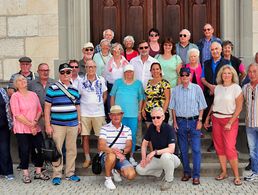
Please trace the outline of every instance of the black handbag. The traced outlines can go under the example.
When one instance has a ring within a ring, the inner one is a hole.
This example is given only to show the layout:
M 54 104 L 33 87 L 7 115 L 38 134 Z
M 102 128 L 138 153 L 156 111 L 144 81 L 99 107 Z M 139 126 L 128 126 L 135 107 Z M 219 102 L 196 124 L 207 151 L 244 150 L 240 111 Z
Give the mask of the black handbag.
M 62 155 L 59 152 L 56 147 L 56 145 L 52 138 L 48 137 L 44 139 L 42 149 L 41 147 L 43 159 L 46 161 L 44 162 L 48 162 L 52 164 L 52 162 L 56 162 L 60 159 Z M 60 163 L 61 165 L 61 162 Z
M 102 154 L 98 153 L 93 157 L 92 164 L 92 172 L 97 175 L 101 173 L 102 171 L 101 159 L 104 154 L 104 152 L 100 153 Z M 114 146 L 113 145 L 116 141 L 120 135 L 124 127 L 124 125 L 122 125 L 121 129 L 118 134 L 117 136 L 109 146 L 110 147 Z

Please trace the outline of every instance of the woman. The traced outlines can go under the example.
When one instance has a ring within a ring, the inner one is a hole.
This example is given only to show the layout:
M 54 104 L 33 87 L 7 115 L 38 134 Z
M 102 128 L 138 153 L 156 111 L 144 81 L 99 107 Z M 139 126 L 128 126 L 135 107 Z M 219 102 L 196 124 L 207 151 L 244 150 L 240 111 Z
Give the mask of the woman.
M 239 77 L 239 81 L 241 84 L 246 75 L 245 69 L 245 65 L 242 63 L 240 59 L 232 55 L 233 49 L 233 43 L 231 41 L 227 40 L 222 43 L 223 55 L 224 59 L 229 60 L 230 63 L 228 64 L 234 67 Z
M 136 137 L 138 125 L 138 120 L 141 121 L 141 114 L 142 104 L 144 97 L 144 93 L 142 84 L 139 80 L 135 80 L 134 77 L 134 67 L 130 64 L 124 67 L 124 75 L 123 79 L 120 79 L 116 80 L 113 86 L 112 90 L 110 94 L 111 98 L 111 106 L 115 105 L 119 105 L 121 106 L 124 113 L 122 121 L 122 123 L 130 128 L 132 132 L 132 138 L 133 144 L 132 149 L 129 160 L 133 166 L 137 166 L 137 163 L 133 157 L 133 155 L 135 151 L 136 141 Z M 131 97 L 129 98 L 124 98 L 126 97 Z
M 107 63 L 111 58 L 112 56 L 110 52 L 111 45 L 109 40 L 105 39 L 102 39 L 100 42 L 100 52 L 96 53 L 93 58 L 97 65 L 97 75 L 102 76 L 103 76 L 104 71 Z
M 125 52 L 124 55 L 126 59 L 130 62 L 131 59 L 137 56 L 138 56 L 138 52 L 137 51 L 133 49 L 135 41 L 134 40 L 133 36 L 128 35 L 128 36 L 125 37 L 123 43 L 125 48 Z
M 187 64 L 186 63 L 186 67 L 190 68 L 191 73 L 192 77 L 191 78 L 191 82 L 199 85 L 202 89 L 203 91 L 204 87 L 201 81 L 202 68 L 200 63 L 199 58 L 200 53 L 198 49 L 194 48 L 193 48 L 188 51 L 189 61 L 191 63 Z
M 214 179 L 219 180 L 223 180 L 228 177 L 227 172 L 227 160 L 229 161 L 235 177 L 233 183 L 238 186 L 242 184 L 239 176 L 238 167 L 238 156 L 237 151 L 235 146 L 237 137 L 239 120 L 238 121 L 238 117 L 242 109 L 243 97 L 242 91 L 238 83 L 238 77 L 236 72 L 234 68 L 229 65 L 224 65 L 219 71 L 216 80 L 218 85 L 215 87 L 214 96 L 214 101 L 209 113 L 206 119 L 205 124 L 205 128 L 209 127 L 209 120 L 211 112 L 212 114 L 211 120 L 212 122 L 212 133 L 215 149 L 218 156 L 221 167 L 221 173 Z
M 155 57 L 160 51 L 160 45 L 158 41 L 159 39 L 159 33 L 158 29 L 154 28 L 152 28 L 151 30 L 150 28 L 148 35 L 149 33 L 149 44 L 150 48 L 149 53 L 150 56 Z
M 31 149 L 35 151 L 35 170 L 34 179 L 46 180 L 50 179 L 49 176 L 45 175 L 40 171 L 43 165 L 43 160 L 41 152 L 41 148 L 43 140 L 43 138 L 38 122 L 42 114 L 42 110 L 37 94 L 33 92 L 27 90 L 27 81 L 25 77 L 21 75 L 17 75 L 14 81 L 14 85 L 17 90 L 12 96 L 10 102 L 12 112 L 13 116 L 14 126 L 13 130 L 16 135 L 19 149 L 20 153 L 21 167 L 23 170 L 23 182 L 27 184 L 31 182 L 30 174 L 28 169 L 29 165 L 29 157 Z
M 159 62 L 161 65 L 162 69 L 164 73 L 164 79 L 166 79 L 170 84 L 172 88 L 176 86 L 180 81 L 179 77 L 178 77 L 180 69 L 182 65 L 182 61 L 180 57 L 181 56 L 176 55 L 176 50 L 175 45 L 172 39 L 173 38 L 166 38 L 163 42 L 161 46 L 161 50 L 159 55 L 158 53 L 155 57 Z
M 0 88 L 0 157 L 1 155 L 0 162 L 0 175 L 4 175 L 7 180 L 11 180 L 14 179 L 13 172 L 13 167 L 12 160 L 10 152 L 10 140 L 12 125 L 11 113 L 10 106 L 9 98 L 6 91 L 2 88 Z
M 145 96 L 146 96 L 145 100 L 143 104 L 142 115 L 146 122 L 147 127 L 150 127 L 149 126 L 152 121 L 151 114 L 150 116 L 151 110 L 155 107 L 162 107 L 165 114 L 165 122 L 168 122 L 169 115 L 168 110 L 168 106 L 170 98 L 170 85 L 168 81 L 162 78 L 162 69 L 160 64 L 156 62 L 154 62 L 151 66 L 150 70 L 152 75 L 153 79 L 149 80 L 146 87 L 145 92 Z

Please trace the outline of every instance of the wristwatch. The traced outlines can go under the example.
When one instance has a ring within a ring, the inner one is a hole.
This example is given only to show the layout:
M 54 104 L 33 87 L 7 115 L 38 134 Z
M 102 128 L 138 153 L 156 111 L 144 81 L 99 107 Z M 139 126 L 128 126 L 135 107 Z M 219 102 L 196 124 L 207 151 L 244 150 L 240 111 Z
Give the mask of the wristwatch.
M 202 122 L 202 118 L 198 118 L 198 121 Z
M 124 149 L 121 149 L 122 153 L 123 155 L 124 153 Z

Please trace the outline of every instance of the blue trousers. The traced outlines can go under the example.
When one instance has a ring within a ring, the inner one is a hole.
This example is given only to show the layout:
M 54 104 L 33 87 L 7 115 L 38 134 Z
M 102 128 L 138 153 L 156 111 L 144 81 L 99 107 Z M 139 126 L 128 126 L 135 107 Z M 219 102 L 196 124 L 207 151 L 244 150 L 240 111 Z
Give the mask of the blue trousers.
M 178 141 L 181 153 L 181 157 L 184 171 L 184 174 L 191 176 L 194 178 L 199 178 L 200 176 L 201 155 L 201 143 L 200 139 L 201 135 L 201 131 L 200 130 L 196 130 L 197 120 L 189 120 L 178 118 L 177 117 L 178 133 Z M 188 155 L 189 145 L 191 145 L 192 152 L 193 170 L 193 174 L 192 172 L 189 164 L 189 160 Z
M 255 128 L 247 127 L 246 130 L 248 142 L 250 152 L 251 160 L 251 169 L 254 173 L 258 174 L 258 129 L 256 126 Z
M 138 118 L 136 117 L 123 117 L 122 122 L 122 124 L 130 128 L 132 133 L 132 144 L 133 142 L 132 149 L 132 153 L 136 152 L 135 151 L 136 142 L 136 138 L 138 126 Z

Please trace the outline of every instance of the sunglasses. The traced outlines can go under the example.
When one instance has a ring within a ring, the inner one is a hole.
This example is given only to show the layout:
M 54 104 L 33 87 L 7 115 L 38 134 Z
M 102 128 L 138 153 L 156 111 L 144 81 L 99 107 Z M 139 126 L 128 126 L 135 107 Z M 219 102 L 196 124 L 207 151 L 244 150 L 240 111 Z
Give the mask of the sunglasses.
M 72 71 L 70 70 L 66 70 L 68 71 L 60 71 L 61 76 L 62 75 L 67 74 L 67 75 L 71 74 Z
M 140 50 L 147 49 L 149 48 L 149 46 L 145 46 L 143 47 L 139 47 Z
M 188 73 L 186 74 L 180 74 L 180 77 L 189 77 L 190 74 Z
M 253 89 L 252 94 L 252 100 L 256 99 L 255 98 L 255 94 Z
M 43 70 L 43 69 L 38 71 L 43 72 L 49 72 L 50 70 L 49 69 Z
M 75 67 L 76 69 L 80 67 L 78 66 L 69 66 L 74 69 Z
M 91 48 L 86 48 L 85 51 L 93 51 L 95 49 Z
M 156 37 L 160 35 L 156 34 L 151 34 L 148 36 L 152 37 Z
M 210 31 L 212 29 L 208 28 L 207 29 L 203 29 L 204 33 L 206 31 Z
M 152 116 L 152 118 L 151 116 L 152 120 L 157 119 L 161 119 L 161 116 Z
M 181 34 L 178 36 L 183 37 L 187 37 L 187 35 L 185 34 Z

